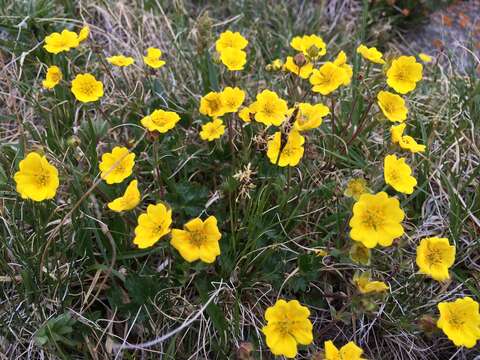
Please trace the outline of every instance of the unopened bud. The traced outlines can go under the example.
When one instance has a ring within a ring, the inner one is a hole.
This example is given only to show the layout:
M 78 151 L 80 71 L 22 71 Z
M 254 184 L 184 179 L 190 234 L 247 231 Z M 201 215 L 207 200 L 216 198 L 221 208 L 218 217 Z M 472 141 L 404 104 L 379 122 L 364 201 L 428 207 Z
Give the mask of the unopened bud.
M 237 356 L 239 360 L 250 360 L 254 358 L 251 355 L 254 349 L 253 344 L 249 342 L 241 342 L 239 347 L 237 351 Z
M 301 53 L 300 53 L 296 55 L 295 55 L 293 59 L 294 63 L 299 67 L 300 67 L 304 66 L 307 62 L 307 60 L 305 56 Z
M 81 143 L 81 141 L 79 137 L 75 135 L 73 135 L 69 137 L 66 142 L 69 147 L 76 147 L 80 145 Z
M 421 329 L 422 329 L 424 333 L 429 334 L 429 335 L 433 333 L 437 330 L 436 321 L 431 315 L 423 315 L 419 320 L 418 324 Z
M 151 142 L 152 142 L 156 141 L 159 137 L 159 133 L 156 131 L 150 132 L 152 131 L 148 131 L 146 134 L 146 139 Z

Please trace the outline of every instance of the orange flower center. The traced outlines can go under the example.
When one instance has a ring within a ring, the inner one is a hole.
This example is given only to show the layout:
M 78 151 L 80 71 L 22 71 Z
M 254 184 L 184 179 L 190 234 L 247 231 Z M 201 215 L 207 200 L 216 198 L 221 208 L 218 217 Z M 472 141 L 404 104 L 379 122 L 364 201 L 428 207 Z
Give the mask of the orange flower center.
M 211 112 L 214 113 L 218 111 L 221 105 L 219 101 L 216 99 L 210 100 L 212 99 L 206 99 L 206 100 L 209 105 Z
M 54 72 L 50 74 L 51 80 L 54 82 L 58 82 L 60 79 L 60 74 L 56 72 Z

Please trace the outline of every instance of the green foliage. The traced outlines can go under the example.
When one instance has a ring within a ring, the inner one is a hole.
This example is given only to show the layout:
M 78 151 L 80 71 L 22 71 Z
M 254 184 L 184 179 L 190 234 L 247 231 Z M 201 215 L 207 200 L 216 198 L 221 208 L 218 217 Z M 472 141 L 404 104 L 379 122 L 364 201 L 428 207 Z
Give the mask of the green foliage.
M 426 313 L 435 313 L 436 300 L 464 292 L 478 297 L 475 257 L 478 247 L 479 173 L 476 145 L 480 107 L 480 81 L 473 70 L 465 77 L 444 74 L 439 65 L 425 65 L 425 79 L 409 100 L 408 133 L 427 146 L 426 154 L 409 158 L 419 185 L 411 196 L 397 195 L 407 213 L 406 227 L 409 235 L 393 247 L 372 250 L 371 259 L 352 260 L 348 225 L 354 201 L 343 195 L 347 180 L 362 175 L 374 192 L 387 190 L 383 180 L 382 162 L 385 154 L 399 150 L 391 145 L 385 118 L 369 105 L 384 82 L 384 69 L 367 67 L 354 50 L 362 39 L 374 46 L 378 34 L 371 27 L 387 22 L 404 27 L 412 21 L 382 1 L 372 2 L 359 14 L 340 16 L 334 28 L 325 8 L 328 2 L 313 3 L 292 1 L 137 1 L 127 4 L 111 1 L 78 3 L 66 1 L 0 1 L 0 46 L 5 55 L 5 92 L 13 95 L 0 106 L 0 267 L 3 302 L 0 319 L 7 340 L 26 348 L 33 335 L 40 349 L 62 358 L 83 357 L 94 345 L 99 357 L 111 357 L 110 343 L 137 343 L 154 339 L 180 326 L 206 302 L 221 283 L 226 287 L 191 326 L 154 348 L 172 359 L 186 359 L 194 354 L 208 358 L 233 358 L 243 341 L 254 343 L 253 358 L 268 357 L 261 332 L 265 309 L 278 298 L 298 299 L 312 310 L 316 348 L 321 348 L 324 341 L 337 336 L 346 341 L 360 337 L 371 359 L 398 352 L 397 343 L 405 343 L 419 359 L 454 355 L 457 351 L 443 338 L 434 344 L 418 335 L 417 319 Z M 267 72 L 265 68 L 272 60 L 295 54 L 288 44 L 293 35 L 320 33 L 328 43 L 328 61 L 344 49 L 354 69 L 352 84 L 321 100 L 335 109 L 336 127 L 327 121 L 309 135 L 302 163 L 290 171 L 271 164 L 265 153 L 265 140 L 275 131 L 254 123 L 246 125 L 236 119 L 235 151 L 230 146 L 227 133 L 218 142 L 200 142 L 197 130 L 208 119 L 198 113 L 199 97 L 235 84 L 246 91 L 249 104 L 264 87 L 275 90 L 293 105 L 296 99 L 291 90 L 309 92 L 310 85 L 284 73 Z M 148 204 L 163 202 L 172 208 L 175 228 L 180 228 L 191 218 L 216 215 L 221 233 L 221 254 L 213 264 L 187 263 L 164 237 L 152 248 L 139 250 L 132 243 L 137 219 Z M 137 153 L 135 175 L 139 181 L 143 204 L 132 212 L 112 213 L 105 204 L 124 193 L 126 185 L 97 184 L 101 155 L 119 144 Z M 37 203 L 19 198 L 13 179 L 20 160 L 31 150 L 43 152 L 59 168 L 61 185 L 55 201 Z M 457 244 L 458 259 L 452 284 L 437 284 L 414 273 L 414 251 L 420 237 L 432 233 L 445 235 Z M 211 47 L 219 32 L 230 28 L 249 38 L 247 69 L 234 78 L 217 63 Z M 78 30 L 83 18 L 94 27 L 91 42 L 67 54 L 47 54 L 40 43 L 47 34 L 66 28 Z M 76 73 L 89 71 L 104 80 L 106 95 L 100 106 L 75 102 L 69 83 Z M 139 120 L 158 107 L 178 112 L 182 119 L 172 131 L 155 137 L 145 134 Z M 361 296 L 351 281 L 355 271 L 368 271 L 392 285 L 392 295 L 377 298 Z M 168 65 L 158 72 L 142 69 L 141 56 L 151 44 L 162 44 Z M 137 63 L 133 71 L 111 73 L 103 56 L 121 52 L 135 56 Z M 40 89 L 47 65 L 60 65 L 65 81 L 51 91 Z M 250 189 L 235 176 L 249 166 L 252 171 Z M 412 8 L 411 16 L 420 19 L 413 2 L 397 2 L 398 7 Z M 123 351 L 124 358 L 137 358 L 139 351 Z M 70 308 L 79 313 L 78 320 L 64 310 Z M 306 357 L 313 356 L 313 348 L 302 348 Z M 317 256 L 316 249 L 325 249 L 327 256 Z M 389 51 L 386 42 L 377 46 Z

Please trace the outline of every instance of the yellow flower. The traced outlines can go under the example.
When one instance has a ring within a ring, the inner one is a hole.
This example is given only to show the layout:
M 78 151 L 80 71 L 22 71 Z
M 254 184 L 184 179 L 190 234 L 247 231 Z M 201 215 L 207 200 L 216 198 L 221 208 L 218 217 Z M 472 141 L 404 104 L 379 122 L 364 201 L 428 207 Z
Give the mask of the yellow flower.
M 242 121 L 247 122 L 247 123 L 252 121 L 252 117 L 254 114 L 255 113 L 251 111 L 250 107 L 243 107 L 238 113 L 238 115 Z
M 353 216 L 349 222 L 351 229 L 350 236 L 353 240 L 362 242 L 367 248 L 372 248 L 379 244 L 382 246 L 390 246 L 395 238 L 402 236 L 404 232 L 403 226 L 401 224 L 404 218 L 404 212 L 400 207 L 398 199 L 389 196 L 384 192 L 380 192 L 376 194 L 363 194 L 353 207 Z
M 55 66 L 50 66 L 47 70 L 46 78 L 42 83 L 43 87 L 46 89 L 50 89 L 54 88 L 57 84 L 59 84 L 62 79 L 63 75 L 59 67 Z
M 156 69 L 161 67 L 165 65 L 165 61 L 161 60 L 162 52 L 159 48 L 149 47 L 147 50 L 147 55 L 143 57 L 145 64 L 146 64 L 151 67 Z
M 246 52 L 235 48 L 226 48 L 221 52 L 220 59 L 222 63 L 226 66 L 228 70 L 233 71 L 239 70 L 243 70 L 246 63 Z
M 267 70 L 271 70 L 276 71 L 282 70 L 284 65 L 283 61 L 280 59 L 276 59 L 272 61 L 272 63 L 267 65 Z
M 45 37 L 45 43 L 44 47 L 46 51 L 55 54 L 57 54 L 61 52 L 68 51 L 73 48 L 78 47 L 79 43 L 78 37 L 76 33 L 65 29 L 60 33 L 55 32 Z
M 343 346 L 339 349 L 335 346 L 333 342 L 329 340 L 324 343 L 325 353 L 325 360 L 366 360 L 361 357 L 364 351 L 353 342 L 349 342 Z
M 250 105 L 250 110 L 255 113 L 255 120 L 266 125 L 273 125 L 278 126 L 282 124 L 285 119 L 288 109 L 287 102 L 279 97 L 275 92 L 269 90 L 265 90 L 256 96 L 256 101 Z
M 390 131 L 391 135 L 391 139 L 392 143 L 397 144 L 400 142 L 403 135 L 404 130 L 405 130 L 406 125 L 405 123 L 394 126 L 392 126 Z
M 406 106 L 403 98 L 396 94 L 386 91 L 380 91 L 377 96 L 378 104 L 383 113 L 390 121 L 395 122 L 403 122 L 407 117 L 408 110 Z
M 373 47 L 369 48 L 362 44 L 357 48 L 357 53 L 361 54 L 363 58 L 364 58 L 374 63 L 381 64 L 385 64 L 385 61 L 382 59 L 383 55 L 380 51 L 378 51 L 376 47 Z
M 344 71 L 344 80 L 343 85 L 349 85 L 353 74 L 353 70 L 351 66 L 346 63 L 347 59 L 346 55 L 344 51 L 340 51 L 333 63 Z
M 423 66 L 419 63 L 417 63 L 415 57 L 411 56 L 401 56 L 393 61 L 390 67 L 387 71 L 387 84 L 394 89 L 397 93 L 405 94 L 415 89 L 416 83 L 422 79 L 422 74 Z
M 368 193 L 369 191 L 367 187 L 367 183 L 363 178 L 359 178 L 357 179 L 352 179 L 348 181 L 347 186 L 344 192 L 344 195 L 348 197 L 352 197 L 354 200 L 358 201 L 361 195 L 365 193 Z
M 241 88 L 236 87 L 234 88 L 230 87 L 226 87 L 220 94 L 220 100 L 222 104 L 224 113 L 228 113 L 237 112 L 239 108 L 243 103 L 245 98 L 245 92 L 240 89 Z
M 85 41 L 89 36 L 90 32 L 90 29 L 88 25 L 84 25 L 86 26 L 83 26 L 78 35 L 78 41 L 81 42 Z
M 134 63 L 134 59 L 132 57 L 128 57 L 121 55 L 117 55 L 110 57 L 106 58 L 106 60 L 110 63 L 115 66 L 124 67 L 126 67 L 133 64 Z
M 209 122 L 202 125 L 202 129 L 200 132 L 200 136 L 202 140 L 212 141 L 219 138 L 223 135 L 225 131 L 225 127 L 222 120 L 218 118 L 216 118 Z
M 421 60 L 425 63 L 429 63 L 433 61 L 432 57 L 424 53 L 421 53 L 418 55 Z
M 160 203 L 155 205 L 152 204 L 148 205 L 146 213 L 141 214 L 138 218 L 138 224 L 134 231 L 135 235 L 133 242 L 135 244 L 141 249 L 147 248 L 152 246 L 171 231 L 170 227 L 172 222 L 172 211 L 163 204 Z
M 107 204 L 110 209 L 116 212 L 128 211 L 133 209 L 140 203 L 141 195 L 138 189 L 138 180 L 132 180 L 126 189 L 124 194 L 120 197 L 115 199 Z
M 141 119 L 141 124 L 151 132 L 157 131 L 161 133 L 165 133 L 175 127 L 175 126 L 180 119 L 180 117 L 177 113 L 170 111 L 166 111 L 159 109 L 153 111 L 150 115 L 148 115 Z
M 438 304 L 440 316 L 437 322 L 437 325 L 457 347 L 464 346 L 468 348 L 472 348 L 480 338 L 480 322 L 479 303 L 469 297 L 465 297 L 451 302 L 442 302 Z
M 303 155 L 304 151 L 303 145 L 304 143 L 304 138 L 297 130 L 292 130 L 288 136 L 285 146 L 281 150 L 282 143 L 281 139 L 283 135 L 281 132 L 276 132 L 273 139 L 268 142 L 267 155 L 271 163 L 282 167 L 287 166 L 296 166 L 299 162 Z M 279 155 L 280 149 L 281 153 L 279 157 Z
M 248 45 L 248 41 L 238 32 L 226 31 L 221 34 L 216 42 L 216 52 L 222 53 L 225 49 L 230 48 L 239 49 L 237 50 L 242 50 Z
M 219 242 L 221 235 L 217 226 L 217 219 L 213 216 L 209 216 L 204 222 L 199 218 L 192 219 L 184 225 L 184 230 L 178 229 L 172 229 L 171 245 L 178 250 L 181 256 L 188 262 L 192 262 L 200 259 L 202 261 L 206 263 L 213 263 L 218 255 L 220 255 L 220 249 Z
M 23 199 L 30 199 L 34 201 L 41 201 L 51 199 L 55 196 L 59 183 L 58 171 L 54 166 L 49 163 L 46 157 L 34 152 L 30 152 L 19 164 L 19 171 L 14 174 L 14 180 L 16 184 L 16 190 Z
M 427 146 L 418 144 L 412 137 L 407 135 L 403 135 L 404 130 L 407 124 L 401 124 L 396 126 L 392 126 L 390 131 L 391 133 L 391 139 L 392 143 L 397 144 L 403 149 L 409 150 L 410 152 L 415 153 L 420 152 L 424 152 Z
M 364 294 L 373 293 L 379 293 L 387 291 L 389 288 L 384 282 L 380 281 L 370 281 L 370 273 L 366 272 L 359 275 L 355 275 L 353 280 L 360 293 Z
M 102 97 L 104 93 L 103 90 L 103 86 L 102 82 L 96 80 L 94 76 L 88 73 L 84 74 L 78 74 L 74 79 L 71 86 L 71 90 L 77 100 L 85 103 L 90 102 L 96 101 Z
M 321 66 L 320 69 L 314 69 L 310 78 L 310 82 L 313 86 L 311 91 L 318 92 L 323 95 L 327 95 L 334 91 L 343 84 L 345 83 L 346 75 L 345 71 L 340 67 L 331 62 L 327 62 Z
M 405 158 L 399 158 L 397 159 L 396 155 L 387 155 L 384 160 L 384 175 L 385 183 L 390 185 L 397 191 L 402 193 L 409 194 L 413 193 L 414 188 L 417 184 L 417 180 L 411 175 L 412 171 L 411 169 L 405 161 Z
M 402 136 L 399 142 L 400 148 L 408 150 L 413 153 L 421 152 L 425 152 L 426 146 L 425 145 L 421 145 L 416 142 L 415 139 L 410 136 L 406 135 Z
M 313 70 L 313 65 L 311 62 L 307 62 L 302 66 L 300 67 L 295 64 L 293 57 L 289 56 L 288 56 L 284 65 L 285 69 L 304 79 L 308 79 L 311 74 Z
M 267 309 L 265 313 L 265 318 L 268 324 L 261 329 L 266 338 L 266 342 L 271 351 L 275 355 L 283 355 L 288 358 L 294 358 L 297 354 L 297 344 L 307 345 L 313 342 L 313 326 L 311 322 L 308 318 L 310 316 L 310 312 L 307 307 L 303 306 L 296 300 L 287 301 L 280 299 L 272 306 Z
M 204 115 L 212 117 L 216 117 L 221 116 L 225 114 L 225 108 L 222 102 L 222 97 L 220 93 L 215 92 L 211 92 L 201 98 L 199 112 Z
M 303 53 L 304 55 L 308 57 L 312 60 L 316 59 L 326 54 L 326 45 L 322 38 L 318 36 L 313 34 L 314 35 L 305 35 L 301 37 L 298 36 L 293 38 L 290 43 L 291 47 L 296 50 Z
M 135 153 L 130 153 L 128 149 L 124 147 L 120 147 L 116 146 L 118 147 L 114 147 L 111 153 L 104 153 L 102 156 L 102 160 L 99 165 L 99 168 L 101 172 L 101 178 L 105 180 L 108 184 L 121 183 L 123 180 L 131 175 L 135 161 Z
M 449 269 L 454 263 L 456 250 L 454 245 L 450 245 L 448 238 L 441 238 L 434 237 L 430 238 L 426 238 L 422 239 L 416 251 L 416 261 L 421 273 L 426 274 L 438 281 L 444 281 L 450 278 L 449 273 Z
M 319 127 L 322 123 L 324 117 L 330 113 L 329 108 L 321 103 L 313 105 L 308 103 L 301 103 L 298 105 L 299 109 L 294 124 L 294 128 L 299 131 L 305 131 L 313 129 Z M 289 116 L 293 110 L 289 111 Z

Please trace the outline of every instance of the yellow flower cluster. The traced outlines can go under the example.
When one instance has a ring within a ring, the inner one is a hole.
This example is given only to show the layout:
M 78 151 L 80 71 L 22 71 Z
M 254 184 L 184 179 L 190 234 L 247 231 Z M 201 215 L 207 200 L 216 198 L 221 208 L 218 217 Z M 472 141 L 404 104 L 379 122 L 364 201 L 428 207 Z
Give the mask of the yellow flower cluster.
M 57 54 L 62 52 L 66 52 L 79 46 L 81 42 L 85 41 L 88 37 L 90 32 L 89 26 L 84 26 L 78 34 L 74 32 L 64 29 L 61 33 L 55 32 L 45 37 L 45 43 L 43 47 L 46 51 L 50 53 Z
M 220 91 L 210 91 L 199 100 L 198 112 L 209 120 L 202 125 L 198 137 L 209 142 L 221 138 L 228 126 L 229 136 L 237 125 L 237 117 L 243 121 L 239 128 L 257 123 L 265 126 L 266 155 L 270 163 L 280 167 L 298 166 L 305 152 L 305 143 L 310 131 L 320 127 L 325 117 L 335 112 L 335 106 L 330 109 L 317 99 L 329 95 L 352 82 L 353 70 L 344 51 L 340 51 L 333 61 L 319 61 L 328 52 L 322 37 L 313 34 L 294 37 L 289 44 L 298 53 L 283 60 L 277 59 L 268 65 L 272 71 L 288 71 L 288 79 L 304 79 L 314 95 L 313 103 L 306 102 L 304 97 L 285 98 L 285 93 L 264 89 L 256 94 L 249 105 L 244 105 L 248 93 L 237 86 L 229 86 Z M 170 234 L 170 244 L 188 262 L 201 261 L 211 265 L 221 253 L 220 242 L 222 236 L 215 216 L 208 216 L 204 221 L 199 217 L 189 220 L 181 228 L 173 228 L 172 209 L 164 202 L 147 204 L 137 219 L 133 242 L 140 250 L 151 247 Z M 349 180 L 344 195 L 354 199 L 349 235 L 354 242 L 353 249 L 361 263 L 369 263 L 371 249 L 377 246 L 390 246 L 406 232 L 402 224 L 406 216 L 398 199 L 384 191 L 373 193 L 363 178 Z M 417 143 L 412 137 L 404 134 L 408 112 L 405 99 L 400 96 L 413 91 L 422 77 L 423 66 L 412 56 L 401 56 L 388 63 L 378 49 L 361 44 L 355 51 L 370 64 L 386 65 L 386 85 L 399 94 L 383 90 L 376 92 L 371 101 L 390 122 L 401 122 L 390 129 L 391 142 L 412 153 L 424 152 L 426 147 Z M 267 345 L 273 354 L 293 358 L 298 354 L 298 345 L 307 345 L 313 342 L 313 323 L 309 320 L 310 310 L 295 300 L 287 301 L 280 299 L 265 311 L 266 324 L 262 329 Z M 20 161 L 14 177 L 17 191 L 23 199 L 42 201 L 54 198 L 60 185 L 58 170 L 41 153 L 31 152 Z M 440 314 L 437 324 L 457 346 L 473 347 L 480 338 L 480 322 L 479 303 L 468 297 L 451 302 L 441 302 L 438 306 Z M 450 280 L 449 270 L 455 262 L 456 247 L 446 238 L 430 237 L 422 239 L 416 250 L 416 263 L 420 272 L 437 281 Z M 136 155 L 131 147 L 115 146 L 111 151 L 103 153 L 99 164 L 100 178 L 109 185 L 122 183 L 134 173 Z M 230 72 L 243 70 L 246 63 L 248 41 L 239 32 L 225 31 L 214 44 L 220 60 Z M 392 153 L 383 159 L 383 181 L 400 194 L 412 194 L 418 183 L 405 159 Z M 103 83 L 90 73 L 76 74 L 71 83 L 71 91 L 77 100 L 83 103 L 98 101 L 104 94 Z M 87 25 L 77 34 L 66 29 L 59 33 L 53 33 L 45 38 L 44 50 L 56 54 L 74 49 L 89 36 L 90 31 Z M 181 117 L 175 112 L 162 109 L 155 109 L 139 121 L 148 132 L 164 134 L 175 128 Z M 107 203 L 108 209 L 120 213 L 134 210 L 142 201 L 138 180 L 132 179 L 124 189 L 122 195 Z M 389 291 L 389 285 L 382 281 L 372 280 L 370 271 L 354 275 L 355 296 L 369 298 Z M 326 341 L 324 358 L 328 360 L 362 360 L 363 350 L 351 341 L 339 348 L 331 341 Z M 165 65 L 160 48 L 149 47 L 143 59 L 147 66 L 157 70 Z M 59 66 L 51 65 L 42 84 L 45 89 L 52 89 L 62 82 L 63 74 Z M 127 67 L 135 63 L 134 58 L 119 54 L 106 58 L 107 62 L 118 67 Z M 427 54 L 418 54 L 423 62 L 433 61 Z M 319 250 L 318 255 L 328 255 L 325 251 Z
M 215 46 L 217 51 L 220 55 L 220 59 L 222 63 L 226 66 L 229 71 L 236 71 L 243 70 L 246 63 L 246 59 L 247 55 L 243 49 L 247 47 L 248 41 L 238 32 L 227 31 L 222 33 L 216 42 Z

